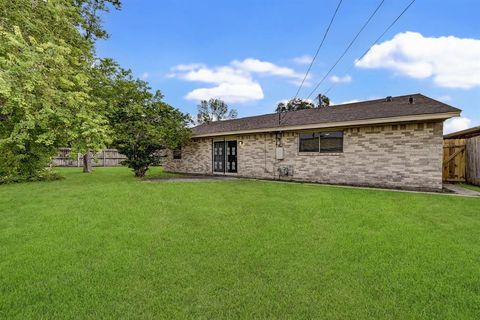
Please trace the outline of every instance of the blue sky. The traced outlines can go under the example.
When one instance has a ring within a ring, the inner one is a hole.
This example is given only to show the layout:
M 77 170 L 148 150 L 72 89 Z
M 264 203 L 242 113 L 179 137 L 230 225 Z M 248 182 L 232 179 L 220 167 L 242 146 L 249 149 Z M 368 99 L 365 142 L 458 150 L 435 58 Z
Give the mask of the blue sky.
M 172 0 L 156 1 L 123 0 L 123 9 L 103 15 L 104 23 L 111 37 L 96 44 L 99 56 L 115 58 L 123 67 L 132 69 L 135 75 L 148 81 L 154 89 L 160 89 L 168 103 L 194 116 L 200 98 L 221 97 L 242 116 L 273 112 L 278 102 L 293 97 L 325 30 L 338 2 L 337 0 L 296 0 L 190 1 Z M 324 92 L 332 83 L 337 82 L 328 95 L 334 103 L 338 103 L 419 92 L 463 109 L 462 118 L 449 121 L 445 128 L 450 131 L 480 124 L 480 24 L 477 14 L 480 10 L 480 1 L 472 0 L 445 1 L 435 0 L 417 0 L 399 21 L 361 61 L 354 63 L 411 0 L 385 0 L 383 5 L 343 59 L 317 91 Z M 299 96 L 305 98 L 339 56 L 381 0 L 344 0 L 307 81 Z

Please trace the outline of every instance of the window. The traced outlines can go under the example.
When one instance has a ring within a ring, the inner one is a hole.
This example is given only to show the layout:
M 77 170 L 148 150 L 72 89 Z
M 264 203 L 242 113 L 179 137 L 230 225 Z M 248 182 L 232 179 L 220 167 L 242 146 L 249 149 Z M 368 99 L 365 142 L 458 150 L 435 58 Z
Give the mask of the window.
M 182 158 L 182 154 L 181 147 L 177 147 L 179 148 L 173 150 L 173 157 L 174 161 L 175 159 L 177 160 Z
M 309 152 L 332 153 L 338 153 L 343 152 L 343 131 L 333 131 L 331 132 L 310 133 L 300 134 L 299 139 L 299 152 Z
M 323 153 L 338 153 L 343 152 L 343 132 L 323 132 L 321 133 L 320 134 L 320 152 Z
M 308 133 L 304 134 L 300 134 L 299 145 L 299 151 L 302 152 L 319 152 L 319 134 L 317 133 Z

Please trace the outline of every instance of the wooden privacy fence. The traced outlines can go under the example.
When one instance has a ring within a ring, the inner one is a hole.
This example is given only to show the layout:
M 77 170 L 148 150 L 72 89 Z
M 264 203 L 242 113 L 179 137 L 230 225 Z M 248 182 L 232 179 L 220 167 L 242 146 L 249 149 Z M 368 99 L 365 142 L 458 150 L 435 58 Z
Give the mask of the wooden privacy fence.
M 127 158 L 115 149 L 106 149 L 96 153 L 96 154 L 92 161 L 93 166 L 117 166 L 121 164 L 119 163 Z M 52 165 L 60 167 L 79 167 L 83 166 L 83 155 L 79 153 L 75 155 L 73 159 L 70 154 L 71 150 L 70 148 L 60 148 L 57 156 L 52 159 Z
M 465 160 L 466 156 L 466 143 L 465 139 L 450 139 L 444 140 L 443 149 L 443 180 L 447 182 L 465 182 L 465 172 L 466 164 Z
M 466 180 L 469 184 L 480 185 L 480 136 L 470 138 L 466 139 Z

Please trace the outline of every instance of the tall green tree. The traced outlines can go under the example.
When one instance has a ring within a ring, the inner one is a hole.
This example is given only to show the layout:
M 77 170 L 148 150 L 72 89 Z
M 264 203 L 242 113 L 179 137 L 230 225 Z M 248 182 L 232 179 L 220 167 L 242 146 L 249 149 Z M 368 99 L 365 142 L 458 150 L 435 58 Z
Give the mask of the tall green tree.
M 199 106 L 197 106 L 198 110 L 197 119 L 197 123 L 200 124 L 209 122 L 236 118 L 238 114 L 236 109 L 230 109 L 229 111 L 229 106 L 225 102 L 220 99 L 213 99 L 207 100 L 202 100 Z
M 0 2 L 0 81 L 0 175 L 2 180 L 33 180 L 47 165 L 59 146 L 69 145 L 75 150 L 97 149 L 103 147 L 110 137 L 107 118 L 104 114 L 94 112 L 98 101 L 93 97 L 90 82 L 92 67 L 94 61 L 93 44 L 80 30 L 84 20 L 80 8 L 68 0 L 43 1 L 18 0 Z
M 119 11 L 121 7 L 121 0 L 74 0 L 74 4 L 79 10 L 81 18 L 79 24 L 79 28 L 85 39 L 93 45 L 97 39 L 107 39 L 109 35 L 103 26 L 100 13 L 110 12 L 111 7 Z M 93 94 L 92 98 L 96 100 L 96 113 L 105 113 L 104 107 L 110 107 L 108 94 L 108 89 L 104 88 L 105 83 L 104 79 L 110 75 L 101 73 L 110 71 L 103 68 L 105 62 L 111 62 L 111 59 L 106 59 L 95 64 L 92 71 L 92 80 L 90 83 L 93 89 Z M 92 163 L 92 155 L 93 151 L 85 146 L 82 151 L 83 153 L 83 171 L 87 173 L 91 172 L 93 168 Z
M 121 69 L 115 61 L 109 58 L 102 59 L 96 59 L 90 72 L 89 85 L 91 89 L 90 96 L 95 103 L 92 107 L 92 112 L 103 117 L 108 119 L 108 117 L 116 106 L 117 102 L 117 90 L 115 90 L 115 85 L 116 78 L 119 74 Z M 78 152 L 83 153 L 83 172 L 89 173 L 93 170 L 92 159 L 94 151 L 99 149 L 89 147 L 88 145 L 82 145 L 80 136 Z M 104 143 L 110 143 L 112 139 L 107 139 Z M 109 122 L 108 125 L 111 130 Z
M 102 21 L 100 15 L 102 13 L 109 12 L 112 7 L 117 10 L 121 9 L 121 0 L 74 0 L 75 6 L 80 9 L 80 14 L 82 18 L 80 21 L 80 27 L 86 40 L 93 42 L 97 39 L 106 39 L 109 35 L 103 27 Z
M 112 145 L 128 158 L 123 163 L 133 170 L 136 177 L 143 177 L 151 165 L 159 163 L 161 150 L 168 148 L 173 149 L 185 143 L 189 140 L 191 132 L 188 126 L 191 122 L 190 116 L 183 113 L 164 102 L 160 90 L 152 93 L 151 89 L 145 81 L 134 79 L 130 71 L 121 68 L 110 60 L 105 60 L 97 67 L 103 70 L 102 74 L 106 75 L 103 93 L 111 98 L 104 97 L 103 99 L 110 101 L 109 115 L 108 116 L 114 137 Z

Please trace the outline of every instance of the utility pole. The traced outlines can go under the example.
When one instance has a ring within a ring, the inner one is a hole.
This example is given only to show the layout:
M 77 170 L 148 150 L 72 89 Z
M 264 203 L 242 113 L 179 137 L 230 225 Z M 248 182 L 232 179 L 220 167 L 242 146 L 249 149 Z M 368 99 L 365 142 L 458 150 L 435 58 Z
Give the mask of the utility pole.
M 317 97 L 318 101 L 318 105 L 319 109 L 321 107 L 323 107 L 323 102 L 322 95 L 320 92 Z

